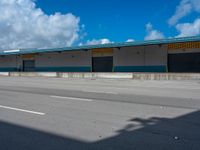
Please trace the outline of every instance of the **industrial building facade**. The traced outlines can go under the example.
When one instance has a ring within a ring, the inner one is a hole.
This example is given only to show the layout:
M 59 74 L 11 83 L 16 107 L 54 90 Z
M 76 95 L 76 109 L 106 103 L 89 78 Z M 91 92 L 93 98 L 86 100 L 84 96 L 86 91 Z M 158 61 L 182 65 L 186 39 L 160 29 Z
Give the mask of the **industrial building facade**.
M 0 71 L 3 72 L 21 71 L 38 72 L 200 72 L 200 37 L 190 37 L 186 38 L 182 38 L 137 42 L 119 43 L 100 45 L 88 46 L 47 49 L 29 49 L 7 50 L 0 52 Z

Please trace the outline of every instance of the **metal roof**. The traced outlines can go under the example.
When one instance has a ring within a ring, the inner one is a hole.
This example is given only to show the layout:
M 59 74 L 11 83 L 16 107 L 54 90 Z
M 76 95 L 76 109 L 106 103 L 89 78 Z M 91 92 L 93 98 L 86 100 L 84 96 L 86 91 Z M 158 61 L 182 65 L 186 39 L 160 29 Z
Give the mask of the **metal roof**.
M 104 44 L 96 45 L 78 46 L 70 47 L 57 48 L 41 49 L 36 48 L 28 49 L 24 49 L 8 50 L 2 51 L 1 50 L 0 55 L 11 55 L 26 54 L 37 53 L 52 52 L 56 52 L 73 51 L 86 50 L 102 48 L 116 48 L 123 47 L 140 46 L 152 45 L 163 44 L 178 43 L 187 42 L 191 42 L 200 41 L 200 36 L 196 36 L 192 37 L 176 38 L 163 39 L 159 40 L 138 41 L 131 42 L 117 43 Z

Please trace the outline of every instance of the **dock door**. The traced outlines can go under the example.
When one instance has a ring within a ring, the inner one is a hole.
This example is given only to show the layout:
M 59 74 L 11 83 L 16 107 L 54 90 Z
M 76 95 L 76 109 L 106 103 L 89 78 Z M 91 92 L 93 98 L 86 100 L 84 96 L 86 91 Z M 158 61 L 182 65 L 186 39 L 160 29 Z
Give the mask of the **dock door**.
M 23 70 L 24 72 L 28 72 L 35 71 L 35 60 L 23 60 Z
M 27 54 L 22 56 L 22 59 L 23 63 L 22 61 L 23 69 L 22 71 L 27 72 L 31 72 L 35 71 L 35 56 L 32 54 Z
M 94 49 L 96 50 L 92 50 L 92 71 L 95 72 L 112 72 L 113 70 L 113 49 Z
M 193 42 L 177 43 L 173 43 L 168 45 L 168 70 L 169 72 L 192 73 L 199 73 L 200 71 L 200 43 L 199 41 L 197 42 Z
M 176 72 L 193 73 L 199 73 L 200 71 L 200 53 L 179 53 L 175 54 L 169 54 L 168 57 L 168 66 L 169 72 Z

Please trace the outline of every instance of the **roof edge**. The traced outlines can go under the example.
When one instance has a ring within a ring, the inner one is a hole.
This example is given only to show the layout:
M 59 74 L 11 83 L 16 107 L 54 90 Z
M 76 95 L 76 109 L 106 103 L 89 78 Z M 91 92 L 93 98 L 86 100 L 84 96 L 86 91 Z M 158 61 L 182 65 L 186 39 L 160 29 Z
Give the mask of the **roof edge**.
M 172 38 L 155 40 L 140 41 L 126 42 L 112 43 L 104 44 L 92 45 L 78 46 L 70 47 L 52 48 L 41 49 L 37 48 L 21 49 L 11 50 L 7 50 L 0 52 L 0 55 L 10 55 L 27 54 L 36 53 L 53 52 L 57 52 L 70 51 L 87 50 L 93 49 L 108 48 L 128 47 L 135 46 L 144 46 L 148 45 L 165 44 L 176 43 L 189 42 L 193 42 L 200 41 L 200 36 L 193 36 L 189 37 Z

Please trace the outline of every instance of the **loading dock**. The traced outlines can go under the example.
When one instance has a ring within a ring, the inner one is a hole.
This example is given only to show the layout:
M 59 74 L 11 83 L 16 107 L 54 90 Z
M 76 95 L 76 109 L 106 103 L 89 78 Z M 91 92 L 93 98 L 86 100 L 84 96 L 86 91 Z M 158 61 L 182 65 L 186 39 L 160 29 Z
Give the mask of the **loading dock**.
M 23 60 L 23 70 L 24 72 L 28 72 L 35 71 L 35 60 Z
M 113 70 L 113 49 L 109 48 L 105 49 L 98 49 L 92 50 L 92 72 L 112 72 Z
M 169 54 L 168 57 L 168 68 L 169 72 L 198 72 L 196 73 L 200 72 L 200 53 L 178 53 L 176 54 Z
M 95 72 L 112 72 L 113 68 L 113 57 L 109 57 L 109 56 L 107 57 L 93 57 L 92 60 L 92 71 Z
M 168 45 L 168 71 L 171 72 L 175 72 L 179 73 L 183 72 L 192 73 L 199 73 L 200 71 L 200 42 L 198 41 L 194 41 L 196 42 L 189 42 L 177 43 L 173 43 Z
M 25 54 L 27 55 L 22 55 L 22 71 L 27 72 L 31 72 L 35 71 L 35 54 Z

